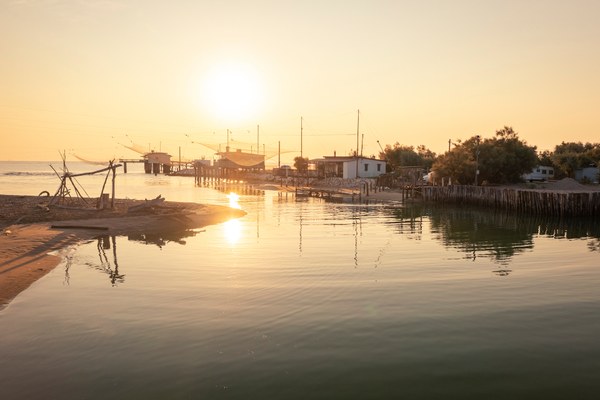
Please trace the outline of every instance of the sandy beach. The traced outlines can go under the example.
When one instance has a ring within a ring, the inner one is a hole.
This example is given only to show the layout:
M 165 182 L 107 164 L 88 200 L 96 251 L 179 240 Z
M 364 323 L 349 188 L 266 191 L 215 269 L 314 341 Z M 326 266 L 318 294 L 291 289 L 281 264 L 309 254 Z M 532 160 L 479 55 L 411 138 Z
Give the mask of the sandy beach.
M 35 196 L 20 196 L 0 195 L 0 227 L 2 231 L 0 238 L 0 310 L 20 293 L 59 264 L 61 260 L 59 255 L 48 254 L 100 235 L 149 234 L 164 233 L 196 228 L 219 223 L 245 215 L 244 211 L 224 206 L 174 202 L 167 202 L 155 207 L 144 207 L 132 211 L 131 207 L 145 204 L 146 200 L 116 200 L 114 209 L 96 210 L 74 210 L 54 207 L 48 208 L 45 199 Z

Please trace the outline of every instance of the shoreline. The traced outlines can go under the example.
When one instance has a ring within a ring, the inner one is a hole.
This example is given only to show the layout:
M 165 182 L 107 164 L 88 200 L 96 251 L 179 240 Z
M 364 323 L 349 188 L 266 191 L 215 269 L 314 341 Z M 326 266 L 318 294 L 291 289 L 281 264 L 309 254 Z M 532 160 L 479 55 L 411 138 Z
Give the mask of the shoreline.
M 144 207 L 132 213 L 130 209 L 148 204 L 149 200 L 116 199 L 114 208 L 102 210 L 76 210 L 53 207 L 49 209 L 44 203 L 48 198 L 34 196 L 0 195 L 0 228 L 2 232 L 0 239 L 0 312 L 20 293 L 61 263 L 62 257 L 48 253 L 59 250 L 102 235 L 164 234 L 169 232 L 200 228 L 244 216 L 244 211 L 220 205 L 208 205 L 167 201 L 156 207 Z M 585 187 L 570 179 L 566 179 L 530 188 L 523 185 L 505 187 L 515 189 L 545 192 L 594 192 L 600 189 L 596 187 Z M 396 203 L 417 200 L 412 198 L 406 200 L 401 191 L 387 189 L 382 191 L 371 191 L 368 196 L 363 195 L 363 200 L 387 203 Z M 290 192 L 296 189 L 292 186 L 284 186 L 271 183 L 249 183 L 258 189 Z M 341 191 L 348 188 L 329 187 L 329 189 Z
M 0 195 L 0 205 L 4 205 L 0 219 L 0 227 L 2 231 L 0 238 L 0 312 L 23 291 L 51 271 L 63 261 L 62 257 L 51 253 L 96 237 L 100 235 L 159 234 L 200 228 L 247 215 L 244 211 L 220 205 L 205 205 L 194 203 L 166 202 L 160 207 L 153 207 L 132 213 L 127 211 L 129 207 L 144 203 L 138 200 L 119 200 L 119 206 L 112 210 L 91 211 L 71 210 L 55 210 L 38 212 L 40 198 L 32 196 L 16 196 Z M 26 220 L 26 223 L 13 223 L 17 213 L 21 213 L 17 220 Z

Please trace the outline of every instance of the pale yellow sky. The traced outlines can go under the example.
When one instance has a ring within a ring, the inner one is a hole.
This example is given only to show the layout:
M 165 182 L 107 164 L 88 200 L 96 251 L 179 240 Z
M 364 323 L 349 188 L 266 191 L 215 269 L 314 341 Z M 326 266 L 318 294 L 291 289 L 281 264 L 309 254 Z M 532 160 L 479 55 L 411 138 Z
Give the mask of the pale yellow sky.
M 137 156 L 120 145 L 134 143 L 177 155 L 180 146 L 185 158 L 212 157 L 212 150 L 191 142 L 225 143 L 227 128 L 235 140 L 256 143 L 256 124 L 260 124 L 260 146 L 296 150 L 281 157 L 285 160 L 300 154 L 300 117 L 303 116 L 303 155 L 313 158 L 334 153 L 347 154 L 356 148 L 357 112 L 360 108 L 360 133 L 364 155 L 377 154 L 380 144 L 425 145 L 437 153 L 447 150 L 448 139 L 465 139 L 477 133 L 488 138 L 505 125 L 511 126 L 530 144 L 549 150 L 562 141 L 600 141 L 600 100 L 600 1 L 487 1 L 483 0 L 411 1 L 245 1 L 3 0 L 0 4 L 0 160 L 56 160 L 61 150 L 94 160 Z

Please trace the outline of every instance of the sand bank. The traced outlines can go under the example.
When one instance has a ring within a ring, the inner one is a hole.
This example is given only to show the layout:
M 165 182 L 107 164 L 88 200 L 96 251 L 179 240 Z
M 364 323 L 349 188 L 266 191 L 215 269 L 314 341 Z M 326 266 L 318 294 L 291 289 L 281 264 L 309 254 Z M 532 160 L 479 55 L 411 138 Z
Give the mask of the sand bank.
M 243 211 L 224 206 L 195 204 L 191 203 L 166 202 L 160 207 L 153 207 L 132 212 L 127 212 L 130 207 L 145 202 L 134 200 L 118 200 L 114 209 L 101 211 L 87 210 L 47 209 L 43 207 L 43 199 L 32 196 L 12 196 L 0 195 L 0 227 L 2 231 L 0 238 L 0 309 L 7 305 L 11 300 L 37 280 L 49 272 L 60 263 L 61 257 L 49 253 L 100 235 L 153 234 L 193 229 L 222 222 L 245 215 Z

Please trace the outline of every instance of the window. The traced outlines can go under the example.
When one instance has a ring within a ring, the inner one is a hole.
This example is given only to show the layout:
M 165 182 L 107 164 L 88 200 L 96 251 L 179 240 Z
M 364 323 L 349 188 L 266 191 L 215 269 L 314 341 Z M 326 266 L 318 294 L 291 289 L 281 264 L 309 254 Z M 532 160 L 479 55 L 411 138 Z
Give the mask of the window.
M 381 164 L 377 164 L 377 172 L 381 172 Z
M 364 164 L 364 171 L 367 172 L 368 170 L 369 164 Z

